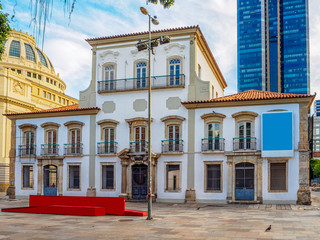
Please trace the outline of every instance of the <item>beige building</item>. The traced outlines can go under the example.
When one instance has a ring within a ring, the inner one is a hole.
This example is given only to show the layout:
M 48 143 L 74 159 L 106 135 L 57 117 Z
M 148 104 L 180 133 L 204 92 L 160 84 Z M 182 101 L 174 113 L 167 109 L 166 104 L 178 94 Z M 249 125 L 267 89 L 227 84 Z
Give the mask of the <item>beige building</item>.
M 11 141 L 11 130 L 10 121 L 2 115 L 6 113 L 16 113 L 36 111 L 77 104 L 78 100 L 64 94 L 66 85 L 55 72 L 55 70 L 49 58 L 36 46 L 35 39 L 31 36 L 20 31 L 13 30 L 9 36 L 5 44 L 5 51 L 0 62 L 0 153 L 0 191 L 5 191 L 9 185 L 9 153 Z

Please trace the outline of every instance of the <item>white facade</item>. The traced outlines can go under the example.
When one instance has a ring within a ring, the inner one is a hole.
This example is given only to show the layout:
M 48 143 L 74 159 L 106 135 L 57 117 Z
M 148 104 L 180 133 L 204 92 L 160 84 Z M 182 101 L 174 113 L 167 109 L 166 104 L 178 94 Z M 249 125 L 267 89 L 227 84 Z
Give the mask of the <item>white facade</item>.
M 301 154 L 301 133 L 299 129 L 301 122 L 301 103 L 283 100 L 279 97 L 269 101 L 250 99 L 249 103 L 239 103 L 233 99 L 229 104 L 222 98 L 226 84 L 198 26 L 157 32 L 153 36 L 171 35 L 171 43 L 158 46 L 151 60 L 151 76 L 152 96 L 151 105 L 152 187 L 157 201 L 181 202 L 188 201 L 227 203 L 241 201 L 294 203 L 298 200 L 297 193 L 301 186 L 302 174 L 299 170 Z M 136 44 L 139 38 L 146 39 L 147 33 L 86 40 L 93 48 L 92 63 L 92 80 L 88 88 L 80 93 L 79 109 L 27 114 L 12 114 L 7 116 L 16 121 L 15 191 L 17 196 L 25 196 L 33 194 L 108 196 L 113 197 L 122 196 L 128 199 L 145 199 L 147 195 L 147 122 L 148 104 L 147 81 L 147 51 L 137 51 Z M 261 117 L 264 112 L 289 112 L 293 114 L 293 156 L 266 158 L 261 157 L 262 150 Z M 30 148 L 21 153 L 21 146 L 27 144 L 28 131 L 34 131 L 33 143 L 36 147 L 36 152 L 30 156 L 21 156 L 30 153 Z M 52 147 L 58 143 L 60 147 L 59 153 L 52 154 Z M 41 144 L 50 145 L 47 153 L 41 152 Z M 63 152 L 64 143 L 69 145 L 71 152 Z M 278 172 L 285 173 L 285 178 L 281 177 Z M 75 147 L 81 145 L 83 152 Z M 33 175 L 28 167 L 33 166 Z M 245 176 L 240 178 L 242 169 Z

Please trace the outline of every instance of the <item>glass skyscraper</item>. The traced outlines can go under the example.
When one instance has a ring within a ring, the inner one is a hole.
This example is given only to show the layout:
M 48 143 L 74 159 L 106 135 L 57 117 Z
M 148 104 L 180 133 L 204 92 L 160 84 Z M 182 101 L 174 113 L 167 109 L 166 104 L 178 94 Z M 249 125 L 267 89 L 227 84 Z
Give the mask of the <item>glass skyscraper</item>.
M 308 0 L 237 0 L 238 44 L 238 92 L 254 89 L 257 90 L 265 90 L 275 92 L 306 94 L 310 92 L 309 46 L 308 5 Z

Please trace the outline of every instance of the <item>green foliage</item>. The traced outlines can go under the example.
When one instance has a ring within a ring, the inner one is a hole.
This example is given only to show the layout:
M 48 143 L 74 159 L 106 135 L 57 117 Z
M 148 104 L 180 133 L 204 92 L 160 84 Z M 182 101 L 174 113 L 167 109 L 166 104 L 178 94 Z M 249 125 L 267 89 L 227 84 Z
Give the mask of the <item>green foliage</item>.
M 310 158 L 310 176 L 316 177 L 320 177 L 320 159 L 316 159 L 312 158 L 311 160 Z
M 0 59 L 1 61 L 1 57 L 4 51 L 4 44 L 11 30 L 10 26 L 9 25 L 8 14 L 2 12 L 2 5 L 0 0 Z
M 320 177 L 320 163 L 317 163 L 314 167 L 313 172 L 314 176 L 319 177 Z
M 157 0 L 149 0 L 147 1 L 153 4 L 158 4 L 159 1 L 161 5 L 163 5 L 164 8 L 169 8 L 174 4 L 175 0 L 159 0 L 161 1 Z

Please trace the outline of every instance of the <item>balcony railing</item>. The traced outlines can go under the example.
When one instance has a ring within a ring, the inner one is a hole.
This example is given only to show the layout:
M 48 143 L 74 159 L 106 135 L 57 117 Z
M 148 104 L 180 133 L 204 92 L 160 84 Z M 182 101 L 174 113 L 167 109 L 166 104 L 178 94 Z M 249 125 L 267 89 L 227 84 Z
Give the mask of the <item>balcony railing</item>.
M 69 144 L 64 144 L 64 155 L 82 155 L 83 153 L 83 144 L 81 143 L 71 143 Z
M 254 137 L 250 137 L 246 138 L 233 138 L 233 147 L 234 151 L 251 150 L 256 150 L 256 138 Z
M 117 144 L 119 143 L 115 142 L 98 142 L 97 145 L 97 153 L 100 154 L 113 154 L 117 153 Z
M 130 151 L 136 153 L 146 153 L 148 148 L 148 142 L 146 141 L 138 141 L 134 142 L 130 142 Z
M 28 157 L 35 156 L 36 154 L 36 145 L 34 144 L 30 144 L 32 145 L 19 145 L 18 148 L 18 155 L 21 157 Z
M 162 153 L 179 152 L 183 152 L 183 140 L 178 139 L 176 140 L 162 140 Z
M 41 144 L 41 155 L 51 156 L 55 156 L 59 155 L 59 144 Z
M 203 138 L 202 141 L 202 152 L 209 152 L 220 151 L 224 151 L 225 147 L 225 139 L 223 138 Z
M 148 77 L 142 77 L 140 78 L 134 78 L 120 79 L 104 81 L 98 81 L 98 93 L 109 92 L 123 91 L 132 90 L 147 89 L 148 85 Z M 180 87 L 184 87 L 185 85 L 185 77 L 184 73 L 179 75 L 174 75 L 152 76 L 151 79 L 151 85 L 152 89 L 163 88 Z

